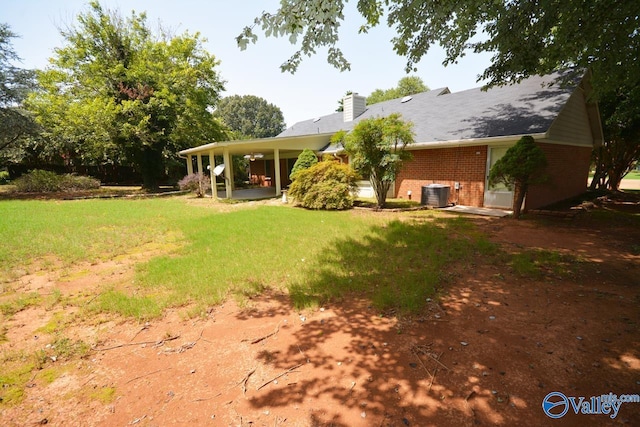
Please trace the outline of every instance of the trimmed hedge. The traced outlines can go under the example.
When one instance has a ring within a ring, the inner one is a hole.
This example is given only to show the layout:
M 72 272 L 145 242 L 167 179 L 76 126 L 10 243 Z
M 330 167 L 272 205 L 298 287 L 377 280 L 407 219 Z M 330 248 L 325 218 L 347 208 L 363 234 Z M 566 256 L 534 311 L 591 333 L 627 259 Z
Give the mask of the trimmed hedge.
M 306 169 L 299 170 L 295 175 L 288 194 L 298 203 L 306 208 L 313 209 L 340 210 L 348 209 L 353 206 L 354 194 L 357 188 L 356 182 L 358 177 L 355 171 L 350 166 L 334 161 L 322 161 Z
M 61 192 L 69 192 L 98 189 L 100 188 L 100 181 L 94 178 L 85 176 L 78 176 L 70 174 L 59 175 L 53 172 L 42 170 L 34 170 L 14 180 L 15 190 L 19 192 L 36 193 Z

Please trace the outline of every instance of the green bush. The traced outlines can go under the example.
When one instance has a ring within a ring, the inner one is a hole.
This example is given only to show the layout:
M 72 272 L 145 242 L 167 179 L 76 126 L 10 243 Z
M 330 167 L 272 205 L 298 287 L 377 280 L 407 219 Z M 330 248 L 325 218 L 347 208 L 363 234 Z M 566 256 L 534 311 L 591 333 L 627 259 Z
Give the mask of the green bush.
M 297 159 L 291 171 L 290 177 L 293 181 L 295 178 L 295 174 L 300 171 L 307 169 L 314 165 L 318 163 L 318 158 L 312 150 L 308 149 L 304 149 Z
M 9 172 L 7 171 L 0 171 L 0 185 L 4 185 L 9 183 L 10 181 L 9 176 Z
M 298 203 L 306 208 L 313 209 L 342 210 L 352 208 L 354 199 L 354 193 L 356 189 L 357 174 L 348 166 L 335 161 L 324 161 L 297 172 L 290 187 L 289 194 Z
M 100 188 L 100 181 L 94 178 L 83 176 L 78 176 L 69 174 L 59 175 L 51 171 L 39 170 L 34 170 L 18 178 L 14 182 L 17 192 L 23 192 L 41 193 L 52 192 L 80 191 Z

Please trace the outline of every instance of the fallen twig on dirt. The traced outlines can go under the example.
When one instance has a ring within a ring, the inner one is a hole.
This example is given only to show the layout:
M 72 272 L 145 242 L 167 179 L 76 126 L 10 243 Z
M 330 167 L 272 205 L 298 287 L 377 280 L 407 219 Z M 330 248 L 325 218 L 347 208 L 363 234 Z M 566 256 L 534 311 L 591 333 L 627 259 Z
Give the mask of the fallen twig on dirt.
M 171 336 L 158 341 L 149 341 L 130 343 L 121 344 L 110 347 L 102 348 L 103 349 L 92 348 L 93 351 L 105 351 L 124 347 L 129 346 L 143 345 L 150 344 L 154 344 L 154 347 L 158 347 L 164 344 L 165 342 L 174 340 L 180 338 L 180 334 L 175 336 Z
M 431 376 L 431 380 L 428 388 L 428 392 L 430 392 L 436 375 L 438 370 L 437 367 L 434 371 L 433 375 Z
M 289 373 L 303 365 L 302 363 L 299 364 L 289 369 L 266 382 L 257 388 L 257 391 L 261 389 L 272 382 L 285 375 Z
M 280 323 L 278 323 L 276 328 L 275 331 L 262 337 L 257 338 L 252 340 L 248 339 L 244 339 L 240 342 L 245 342 L 250 341 L 250 344 L 255 344 L 264 340 L 278 333 L 279 331 Z
M 433 377 L 433 376 L 426 367 L 420 358 L 415 349 L 415 347 L 411 348 L 412 352 L 416 357 L 420 364 L 427 373 L 428 375 Z
M 144 326 L 132 337 L 130 341 L 133 341 L 142 331 L 147 330 L 149 329 L 150 325 L 149 321 L 148 323 L 147 321 Z
M 442 353 L 437 357 L 439 358 L 434 357 L 432 354 L 428 353 L 426 354 L 435 361 L 441 366 L 448 371 L 450 371 L 450 369 L 445 365 L 441 362 L 439 360 L 443 353 Z
M 168 367 L 170 368 L 161 369 L 133 378 L 126 382 L 125 384 L 128 384 L 136 380 L 149 376 L 162 371 L 170 370 L 172 368 Z
M 246 376 L 237 384 L 240 384 L 241 382 L 242 386 L 243 396 L 247 395 L 246 394 L 246 387 L 249 377 L 256 371 L 257 367 L 255 368 L 254 368 L 246 374 Z
M 200 398 L 193 400 L 193 402 L 197 402 L 210 400 L 220 396 L 222 395 L 222 392 L 220 392 L 216 395 L 208 398 Z
M 129 423 L 129 425 L 133 425 L 137 424 L 143 420 L 148 416 L 146 414 L 141 417 L 135 419 Z

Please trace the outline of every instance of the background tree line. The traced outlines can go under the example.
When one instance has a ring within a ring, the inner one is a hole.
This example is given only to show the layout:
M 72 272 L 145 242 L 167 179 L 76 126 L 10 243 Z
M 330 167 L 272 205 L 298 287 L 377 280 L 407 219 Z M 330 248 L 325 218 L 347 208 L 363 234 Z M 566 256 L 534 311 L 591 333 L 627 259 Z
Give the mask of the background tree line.
M 10 44 L 15 36 L 6 24 L 0 25 L 0 120 L 4 131 L 0 137 L 0 165 L 24 165 L 23 170 L 37 167 L 93 174 L 122 182 L 142 180 L 144 188 L 155 190 L 161 182 L 175 181 L 184 175 L 184 162 L 176 155 L 182 149 L 219 140 L 273 136 L 284 130 L 284 118 L 279 108 L 256 96 L 221 98 L 224 87 L 217 59 L 203 48 L 204 39 L 197 33 L 172 34 L 163 30 L 154 33 L 148 26 L 145 13 L 132 13 L 124 18 L 118 11 L 107 10 L 94 0 L 86 13 L 79 14 L 75 23 L 62 30 L 64 45 L 55 50 L 49 66 L 43 70 L 23 70 L 10 64 L 19 57 Z

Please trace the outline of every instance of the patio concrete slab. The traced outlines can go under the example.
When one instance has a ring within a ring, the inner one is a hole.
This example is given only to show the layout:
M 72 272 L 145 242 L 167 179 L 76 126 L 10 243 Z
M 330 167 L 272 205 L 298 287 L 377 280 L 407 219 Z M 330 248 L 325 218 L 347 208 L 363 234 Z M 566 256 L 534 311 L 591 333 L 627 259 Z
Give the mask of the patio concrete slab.
M 513 212 L 509 210 L 495 209 L 480 207 L 475 207 L 459 205 L 442 208 L 439 210 L 454 212 L 469 214 L 486 216 L 499 217 L 504 217 L 509 215 L 513 213 Z
M 240 189 L 233 190 L 232 195 L 232 199 L 241 200 L 254 200 L 270 198 L 276 198 L 276 193 L 275 188 L 271 187 L 260 187 L 262 188 Z M 226 190 L 218 190 L 218 198 L 226 198 Z

